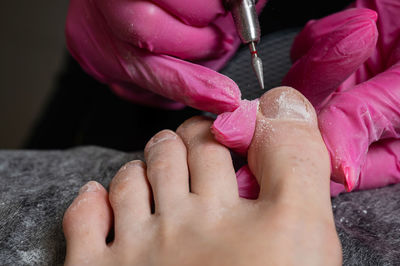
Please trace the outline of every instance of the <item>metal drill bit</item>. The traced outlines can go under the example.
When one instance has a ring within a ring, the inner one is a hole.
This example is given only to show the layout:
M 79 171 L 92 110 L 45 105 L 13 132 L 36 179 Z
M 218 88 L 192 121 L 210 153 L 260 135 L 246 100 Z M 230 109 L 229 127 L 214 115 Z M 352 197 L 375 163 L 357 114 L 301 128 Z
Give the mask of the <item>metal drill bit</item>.
M 261 89 L 264 89 L 264 85 L 263 68 L 262 60 L 261 59 L 258 55 L 255 44 L 254 42 L 250 42 L 249 46 L 251 55 L 252 57 L 252 66 L 258 80 L 259 86 L 260 84 Z
M 262 61 L 258 56 L 255 44 L 260 40 L 260 27 L 255 7 L 255 0 L 237 0 L 231 9 L 231 10 L 236 26 L 237 31 L 243 43 L 249 45 L 251 55 L 252 59 L 252 66 L 258 80 L 258 82 L 261 88 L 264 89 L 263 69 Z

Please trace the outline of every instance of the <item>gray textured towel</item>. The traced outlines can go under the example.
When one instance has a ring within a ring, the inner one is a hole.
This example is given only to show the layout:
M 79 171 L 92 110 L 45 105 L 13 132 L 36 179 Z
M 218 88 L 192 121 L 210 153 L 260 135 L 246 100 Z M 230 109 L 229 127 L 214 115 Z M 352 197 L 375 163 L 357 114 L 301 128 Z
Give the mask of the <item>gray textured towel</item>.
M 129 154 L 108 149 L 93 147 L 84 147 L 63 151 L 0 151 L 0 187 L 1 191 L 0 206 L 0 265 L 62 265 L 65 254 L 65 243 L 61 225 L 63 213 L 76 195 L 79 188 L 89 180 L 97 180 L 106 187 L 120 166 L 129 160 L 142 158 L 142 154 L 138 153 Z M 400 265 L 400 184 L 393 186 L 374 190 L 345 194 L 333 199 L 333 208 L 336 224 L 343 247 L 345 265 Z
M 78 190 L 83 184 L 92 179 L 101 183 L 106 187 L 119 167 L 125 162 L 134 159 L 141 159 L 141 154 L 127 154 L 107 149 L 91 147 L 87 148 L 80 148 L 66 151 L 49 151 L 45 152 L 25 151 L 0 151 L 0 187 L 1 191 L 0 206 L 0 265 L 58 265 L 63 263 L 65 252 L 65 245 L 61 225 L 63 213 L 76 195 Z

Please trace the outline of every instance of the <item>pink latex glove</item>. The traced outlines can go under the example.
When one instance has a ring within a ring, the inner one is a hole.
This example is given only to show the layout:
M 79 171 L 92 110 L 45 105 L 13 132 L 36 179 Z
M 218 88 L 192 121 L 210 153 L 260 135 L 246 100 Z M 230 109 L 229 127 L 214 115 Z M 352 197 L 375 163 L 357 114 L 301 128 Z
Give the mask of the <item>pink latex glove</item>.
M 296 39 L 292 48 L 292 58 L 295 62 L 282 84 L 291 86 L 302 92 L 316 107 L 318 114 L 320 129 L 331 156 L 332 168 L 332 179 L 342 184 L 331 182 L 331 195 L 336 195 L 344 190 L 343 183 L 348 191 L 381 187 L 390 184 L 400 182 L 400 142 L 399 138 L 400 128 L 400 18 L 400 0 L 359 0 L 354 5 L 355 9 L 349 9 L 316 21 L 310 21 Z M 241 196 L 254 198 L 256 189 L 249 170 L 246 165 L 238 173 L 238 180 Z M 242 151 L 246 149 L 251 140 L 244 138 L 229 147 Z M 217 139 L 229 146 L 228 140 L 237 136 L 218 134 Z M 235 117 L 255 117 L 256 112 L 243 114 L 236 113 Z M 221 128 L 226 125 L 218 118 L 214 124 L 214 128 Z M 254 124 L 246 125 L 254 129 Z
M 104 0 L 71 0 L 67 16 L 66 31 L 67 46 L 73 56 L 87 72 L 100 81 L 107 84 L 118 94 L 134 102 L 160 107 L 178 109 L 186 105 L 202 110 L 217 113 L 232 111 L 238 107 L 241 95 L 237 86 L 231 79 L 214 71 L 222 67 L 234 53 L 240 44 L 231 15 L 225 9 L 221 0 Z M 265 5 L 266 0 L 257 2 L 258 12 Z

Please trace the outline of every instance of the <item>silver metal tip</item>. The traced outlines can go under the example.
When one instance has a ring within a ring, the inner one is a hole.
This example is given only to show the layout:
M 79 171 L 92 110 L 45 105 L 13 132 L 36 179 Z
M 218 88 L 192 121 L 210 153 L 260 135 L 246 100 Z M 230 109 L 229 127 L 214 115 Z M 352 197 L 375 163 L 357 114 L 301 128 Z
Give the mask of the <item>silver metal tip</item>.
M 264 83 L 263 70 L 263 66 L 261 58 L 259 58 L 256 50 L 254 42 L 251 42 L 249 46 L 251 52 L 252 58 L 252 66 L 258 80 L 261 89 L 264 89 Z
M 254 56 L 253 54 L 252 59 L 252 63 L 253 69 L 255 73 L 258 80 L 259 84 L 262 89 L 264 89 L 264 85 L 263 68 L 262 61 L 258 56 Z

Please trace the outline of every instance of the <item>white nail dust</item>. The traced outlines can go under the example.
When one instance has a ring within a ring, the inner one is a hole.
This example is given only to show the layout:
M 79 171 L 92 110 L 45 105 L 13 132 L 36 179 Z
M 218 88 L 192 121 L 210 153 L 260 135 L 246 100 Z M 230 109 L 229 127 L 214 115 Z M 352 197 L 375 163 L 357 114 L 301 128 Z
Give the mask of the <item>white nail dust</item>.
M 275 120 L 273 119 L 268 119 L 262 116 L 263 115 L 258 115 L 257 120 L 257 124 L 255 132 L 253 138 L 253 144 L 257 147 L 261 147 L 267 145 L 269 145 L 272 139 L 275 139 L 276 135 L 277 132 L 275 132 L 276 130 L 271 120 Z
M 302 121 L 312 121 L 312 112 L 304 101 L 299 101 L 299 98 L 297 96 L 295 97 L 288 92 L 285 91 L 284 90 L 276 101 L 277 105 L 277 110 L 275 119 L 286 119 Z

